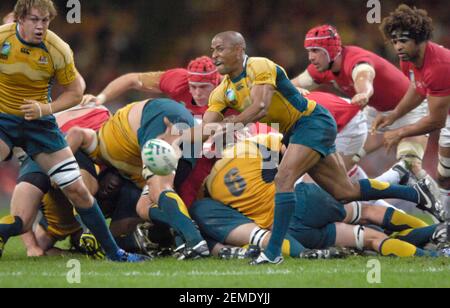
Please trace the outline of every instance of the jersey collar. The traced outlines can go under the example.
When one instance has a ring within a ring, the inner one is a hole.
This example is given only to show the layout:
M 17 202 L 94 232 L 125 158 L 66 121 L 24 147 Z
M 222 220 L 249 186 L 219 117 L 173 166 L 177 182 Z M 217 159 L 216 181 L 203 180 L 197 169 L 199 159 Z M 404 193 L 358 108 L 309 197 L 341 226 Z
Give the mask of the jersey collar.
M 239 82 L 241 79 L 246 77 L 246 69 L 247 63 L 249 58 L 248 55 L 244 55 L 243 67 L 243 71 L 240 75 L 235 78 L 231 80 L 234 83 Z
M 19 25 L 17 22 L 16 27 L 16 35 L 17 39 L 23 44 L 32 47 L 40 48 L 47 52 L 49 52 L 48 51 L 44 43 L 45 42 L 42 42 L 38 44 L 34 44 L 26 42 L 20 35 L 19 29 Z

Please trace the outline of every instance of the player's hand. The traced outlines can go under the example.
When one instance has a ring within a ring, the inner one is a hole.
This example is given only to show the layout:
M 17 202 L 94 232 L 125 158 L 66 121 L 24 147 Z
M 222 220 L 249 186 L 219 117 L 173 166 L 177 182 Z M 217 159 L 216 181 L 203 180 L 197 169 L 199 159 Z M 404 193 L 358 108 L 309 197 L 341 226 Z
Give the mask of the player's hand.
M 180 141 L 182 134 L 182 130 L 178 129 L 167 117 L 164 117 L 164 124 L 166 125 L 166 129 L 164 133 L 158 136 L 157 138 L 163 140 L 172 145 L 181 143 L 180 142 Z
M 387 152 L 389 153 L 391 150 L 395 149 L 402 139 L 401 135 L 399 130 L 393 130 L 384 133 L 384 148 L 385 146 Z
M 300 93 L 301 94 L 304 96 L 309 95 L 310 93 L 310 91 L 306 89 L 298 87 L 297 88 L 297 89 Z
M 358 93 L 360 94 L 356 94 L 352 99 L 351 102 L 353 105 L 357 105 L 360 106 L 361 109 L 365 107 L 368 103 L 370 98 L 366 93 Z
M 84 94 L 82 100 L 80 104 L 83 106 L 93 103 L 98 106 L 101 105 L 103 105 L 105 102 L 105 96 L 100 94 L 101 95 L 96 96 L 91 94 Z
M 48 104 L 43 104 L 35 100 L 30 100 L 24 99 L 24 103 L 20 108 L 24 115 L 25 120 L 36 120 L 46 115 L 50 115 L 52 113 L 50 108 L 52 107 Z
M 375 134 L 378 129 L 382 129 L 387 127 L 391 125 L 395 122 L 395 120 L 391 115 L 385 116 L 379 114 L 375 119 L 372 124 L 370 131 L 371 134 Z

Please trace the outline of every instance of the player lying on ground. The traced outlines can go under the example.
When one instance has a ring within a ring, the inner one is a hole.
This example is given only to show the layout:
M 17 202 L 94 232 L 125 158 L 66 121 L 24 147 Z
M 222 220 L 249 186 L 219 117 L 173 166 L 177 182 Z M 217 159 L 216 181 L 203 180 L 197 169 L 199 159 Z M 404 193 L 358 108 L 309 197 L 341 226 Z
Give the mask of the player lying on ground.
M 217 161 L 206 183 L 207 193 L 212 199 L 206 199 L 195 202 L 190 211 L 201 230 L 210 241 L 212 252 L 217 253 L 221 246 L 214 247 L 217 242 L 237 246 L 250 244 L 265 248 L 269 240 L 273 222 L 275 186 L 272 179 L 277 170 L 269 167 L 270 158 L 279 148 L 280 137 L 275 135 L 269 136 L 260 135 L 226 149 L 221 160 Z M 283 242 L 283 254 L 295 257 L 305 255 L 304 247 L 312 249 L 324 249 L 332 246 L 355 247 L 360 249 L 367 248 L 378 252 L 383 255 L 412 256 L 437 256 L 439 253 L 426 251 L 404 241 L 410 241 L 420 247 L 429 242 L 438 225 L 430 226 L 418 219 L 391 208 L 363 205 L 357 201 L 345 206 L 337 201 L 315 184 L 300 183 L 295 190 L 297 200 L 294 217 L 289 226 L 288 234 Z M 383 233 L 369 228 L 364 229 L 364 224 L 374 224 L 393 232 L 404 231 L 396 239 L 392 239 Z

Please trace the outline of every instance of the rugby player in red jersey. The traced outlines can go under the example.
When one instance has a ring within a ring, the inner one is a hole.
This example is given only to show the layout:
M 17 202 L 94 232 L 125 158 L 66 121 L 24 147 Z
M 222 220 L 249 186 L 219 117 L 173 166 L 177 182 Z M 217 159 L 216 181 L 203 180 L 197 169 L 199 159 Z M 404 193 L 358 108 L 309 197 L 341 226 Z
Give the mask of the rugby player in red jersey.
M 335 28 L 329 25 L 322 25 L 312 29 L 307 33 L 304 44 L 308 52 L 309 59 L 311 63 L 305 71 L 293 80 L 295 86 L 311 90 L 315 89 L 322 84 L 332 84 L 351 99 L 352 104 L 359 106 L 365 111 L 370 126 L 378 113 L 387 114 L 396 107 L 408 89 L 408 80 L 396 67 L 381 57 L 371 52 L 355 46 L 343 46 L 339 34 Z M 425 136 L 406 138 L 397 146 L 397 158 L 400 162 L 378 179 L 382 181 L 392 182 L 396 178 L 397 184 L 406 172 L 405 167 L 409 167 L 415 176 L 419 179 L 426 177 L 426 173 L 422 168 L 422 161 L 427 140 Z M 385 129 L 390 131 L 416 122 L 428 114 L 425 102 Z M 367 153 L 371 153 L 382 146 L 382 141 L 374 136 L 369 136 L 364 150 L 354 157 L 356 162 Z M 346 162 L 347 166 L 351 164 L 351 159 Z M 360 168 L 359 173 L 365 174 Z
M 438 182 L 441 188 L 442 203 L 448 208 L 449 204 L 450 184 L 450 119 L 449 115 L 450 99 L 450 50 L 430 41 L 433 31 L 432 20 L 424 10 L 412 8 L 406 5 L 401 5 L 384 20 L 380 28 L 386 39 L 391 41 L 400 59 L 401 68 L 404 74 L 410 78 L 410 85 L 408 91 L 393 112 L 388 116 L 377 118 L 373 125 L 373 130 L 385 127 L 413 109 L 426 97 L 428 101 L 429 115 L 410 125 L 385 133 L 384 138 L 385 146 L 391 148 L 406 138 L 441 130 L 439 145 Z

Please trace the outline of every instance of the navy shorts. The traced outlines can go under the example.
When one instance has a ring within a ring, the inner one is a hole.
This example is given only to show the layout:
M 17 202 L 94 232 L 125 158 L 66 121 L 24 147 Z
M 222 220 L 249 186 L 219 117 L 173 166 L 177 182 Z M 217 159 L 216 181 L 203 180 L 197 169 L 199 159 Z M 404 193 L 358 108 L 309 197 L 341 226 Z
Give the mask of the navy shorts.
M 246 224 L 253 223 L 255 222 L 248 218 L 238 211 L 232 208 L 212 199 L 202 199 L 194 203 L 190 209 L 190 213 L 192 217 L 196 222 L 200 228 L 201 232 L 210 238 L 223 244 L 231 231 L 240 226 Z
M 336 152 L 335 140 L 337 135 L 337 125 L 334 119 L 327 109 L 318 104 L 317 105 L 311 115 L 301 117 L 290 131 L 286 135 L 283 141 L 286 146 L 290 143 L 295 144 L 303 145 L 312 149 L 319 153 L 323 157 L 325 157 Z
M 335 223 L 343 221 L 347 215 L 343 204 L 339 202 L 316 184 L 306 183 L 300 183 L 295 187 L 296 203 L 295 212 L 289 227 L 289 233 L 306 247 L 313 249 L 323 249 L 334 245 L 336 240 L 336 230 Z
M 18 116 L 0 113 L 0 139 L 4 141 L 11 150 L 15 146 L 21 147 L 31 157 L 41 153 L 53 153 L 68 147 L 64 137 L 57 124 L 54 116 L 45 116 L 37 120 L 28 121 L 23 118 Z
M 155 138 L 165 132 L 167 128 L 164 122 L 164 118 L 167 117 L 170 122 L 182 129 L 193 127 L 195 124 L 194 118 L 190 111 L 183 105 L 173 100 L 164 98 L 160 98 L 150 101 L 146 104 L 143 110 L 141 120 L 141 126 L 138 130 L 138 141 L 141 149 L 147 141 Z M 195 148 L 193 145 L 187 154 L 184 150 L 182 155 L 193 165 L 195 165 Z

